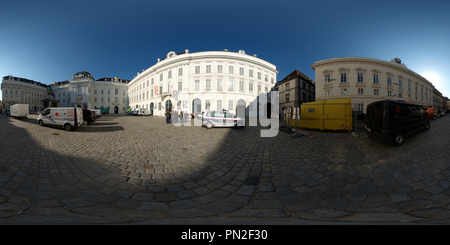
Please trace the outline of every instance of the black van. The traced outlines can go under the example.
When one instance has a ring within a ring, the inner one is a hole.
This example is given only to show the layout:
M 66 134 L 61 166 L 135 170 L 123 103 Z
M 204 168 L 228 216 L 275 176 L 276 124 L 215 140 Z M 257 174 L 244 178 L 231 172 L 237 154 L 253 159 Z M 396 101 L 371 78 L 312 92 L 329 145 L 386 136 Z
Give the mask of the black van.
M 428 130 L 430 126 L 428 115 L 424 108 L 420 105 L 397 101 L 385 100 L 371 103 L 367 106 L 366 123 L 365 128 L 368 135 L 379 142 L 386 143 L 393 143 L 398 146 L 402 145 L 406 137 L 422 130 Z

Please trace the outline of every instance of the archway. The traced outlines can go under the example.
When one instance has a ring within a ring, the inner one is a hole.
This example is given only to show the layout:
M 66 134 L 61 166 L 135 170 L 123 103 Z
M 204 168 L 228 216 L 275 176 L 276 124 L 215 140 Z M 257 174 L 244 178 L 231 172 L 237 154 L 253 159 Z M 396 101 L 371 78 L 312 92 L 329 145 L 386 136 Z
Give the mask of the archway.
M 171 100 L 167 100 L 165 105 L 165 109 L 171 111 L 172 111 L 172 104 Z
M 151 104 L 150 102 L 150 107 L 151 115 L 153 115 L 154 105 L 153 101 Z
M 201 109 L 201 100 L 197 98 L 195 98 L 192 102 L 192 113 L 193 113 L 195 117 L 199 114 L 200 114 L 202 110 Z

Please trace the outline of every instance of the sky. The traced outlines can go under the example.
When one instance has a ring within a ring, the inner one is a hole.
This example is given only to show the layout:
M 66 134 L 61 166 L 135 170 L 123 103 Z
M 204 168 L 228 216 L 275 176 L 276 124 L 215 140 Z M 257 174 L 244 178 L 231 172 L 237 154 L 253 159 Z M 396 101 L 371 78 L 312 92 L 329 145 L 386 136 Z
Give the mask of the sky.
M 310 65 L 319 60 L 341 57 L 367 57 L 389 61 L 397 57 L 410 69 L 426 78 L 445 96 L 450 97 L 450 86 L 445 83 L 447 70 L 450 66 L 450 13 L 450 1 L 444 0 L 205 0 L 0 0 L 0 76 L 12 75 L 48 84 L 60 81 L 70 80 L 74 74 L 80 71 L 87 71 L 97 79 L 104 77 L 115 77 L 132 80 L 137 73 L 154 65 L 158 58 L 165 58 L 169 51 L 182 52 L 187 48 L 191 52 L 228 50 L 236 52 L 243 50 L 250 55 L 256 54 L 260 58 L 274 64 L 278 72 L 276 81 L 281 80 L 297 68 L 315 81 L 315 74 Z

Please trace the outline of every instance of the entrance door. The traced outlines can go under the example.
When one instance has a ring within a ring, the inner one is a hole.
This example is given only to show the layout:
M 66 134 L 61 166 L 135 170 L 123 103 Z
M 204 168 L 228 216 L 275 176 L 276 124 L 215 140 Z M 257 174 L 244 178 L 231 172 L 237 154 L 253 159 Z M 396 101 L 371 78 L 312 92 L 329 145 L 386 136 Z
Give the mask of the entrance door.
M 201 100 L 197 98 L 193 100 L 192 104 L 192 108 L 194 116 L 195 117 L 197 117 L 197 115 L 201 114 Z
M 154 105 L 153 101 L 151 104 L 150 102 L 150 109 L 151 115 L 153 115 Z
M 119 108 L 118 110 L 118 106 L 115 106 L 114 109 L 114 113 L 116 113 L 117 115 Z
M 166 110 L 172 111 L 172 104 L 171 100 L 167 100 L 166 103 L 166 107 L 165 105 Z

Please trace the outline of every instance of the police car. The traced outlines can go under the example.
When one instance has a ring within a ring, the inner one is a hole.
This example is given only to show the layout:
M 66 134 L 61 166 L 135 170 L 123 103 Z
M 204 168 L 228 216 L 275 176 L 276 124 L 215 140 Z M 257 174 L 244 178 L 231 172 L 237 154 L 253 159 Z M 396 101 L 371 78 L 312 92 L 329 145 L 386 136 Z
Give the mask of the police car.
M 233 114 L 227 111 L 213 110 L 207 110 L 202 112 L 202 126 L 204 126 L 208 129 L 210 129 L 214 127 L 234 127 L 236 126 L 241 127 L 245 126 L 245 118 L 239 118 L 237 117 Z

